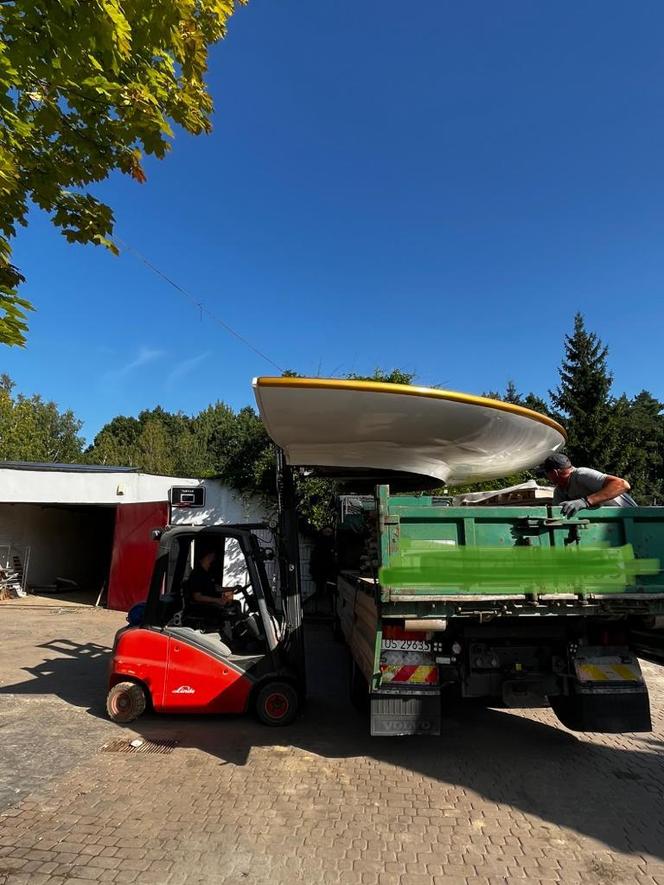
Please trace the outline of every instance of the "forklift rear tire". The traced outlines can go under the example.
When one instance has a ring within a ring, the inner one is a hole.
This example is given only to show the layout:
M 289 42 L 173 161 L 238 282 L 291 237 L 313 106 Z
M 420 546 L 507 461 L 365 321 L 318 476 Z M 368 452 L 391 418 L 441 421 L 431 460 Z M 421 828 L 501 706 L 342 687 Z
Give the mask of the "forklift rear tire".
M 121 682 L 112 687 L 107 695 L 106 708 L 109 716 L 115 723 L 126 724 L 138 718 L 145 711 L 147 700 L 145 692 L 141 685 L 133 682 Z
M 296 717 L 299 709 L 299 695 L 293 686 L 285 682 L 273 682 L 264 686 L 259 692 L 256 698 L 255 707 L 256 714 L 262 723 L 271 726 L 285 726 L 291 724 Z

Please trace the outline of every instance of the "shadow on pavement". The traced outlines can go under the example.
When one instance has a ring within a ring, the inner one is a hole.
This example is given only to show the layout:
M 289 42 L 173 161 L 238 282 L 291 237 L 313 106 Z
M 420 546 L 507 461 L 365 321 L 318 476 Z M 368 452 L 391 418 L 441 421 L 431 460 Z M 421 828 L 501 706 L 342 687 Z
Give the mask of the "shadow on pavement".
M 661 812 L 664 793 L 664 742 L 651 736 L 630 736 L 631 747 L 617 735 L 610 746 L 586 741 L 565 730 L 511 711 L 491 709 L 469 701 L 457 701 L 445 710 L 442 738 L 370 738 L 367 720 L 347 702 L 345 649 L 333 642 L 324 628 L 309 628 L 308 657 L 309 698 L 304 716 L 288 729 L 269 729 L 250 717 L 182 716 L 148 714 L 131 724 L 131 730 L 146 738 L 175 738 L 181 747 L 194 748 L 218 758 L 220 764 L 246 765 L 253 748 L 292 747 L 329 759 L 364 757 L 408 770 L 445 784 L 470 790 L 495 803 L 503 804 L 598 840 L 621 853 L 643 852 L 664 859 L 664 832 Z M 0 694 L 53 694 L 74 705 L 86 707 L 91 715 L 103 717 L 106 674 L 110 649 L 101 645 L 60 639 L 38 646 L 59 655 L 27 670 L 32 678 L 25 682 L 0 688 Z M 125 731 L 118 725 L 118 737 Z
M 99 590 L 84 588 L 76 588 L 55 592 L 48 592 L 37 589 L 32 590 L 27 603 L 33 602 L 36 604 L 48 604 L 49 606 L 60 603 L 68 605 L 89 606 L 94 606 L 99 594 Z
M 111 649 L 106 646 L 91 642 L 85 643 L 75 642 L 65 637 L 34 646 L 60 656 L 47 658 L 36 666 L 22 668 L 33 677 L 25 682 L 0 687 L 0 694 L 45 695 L 54 695 L 75 706 L 89 708 L 90 712 L 96 715 L 105 714 L 105 684 Z

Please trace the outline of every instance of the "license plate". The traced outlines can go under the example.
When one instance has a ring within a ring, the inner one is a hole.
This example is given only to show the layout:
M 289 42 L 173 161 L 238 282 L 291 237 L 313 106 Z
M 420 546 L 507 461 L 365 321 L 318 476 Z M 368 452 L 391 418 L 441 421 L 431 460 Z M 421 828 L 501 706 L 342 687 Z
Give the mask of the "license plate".
M 382 639 L 382 650 L 387 651 L 406 651 L 431 652 L 431 643 L 421 640 Z

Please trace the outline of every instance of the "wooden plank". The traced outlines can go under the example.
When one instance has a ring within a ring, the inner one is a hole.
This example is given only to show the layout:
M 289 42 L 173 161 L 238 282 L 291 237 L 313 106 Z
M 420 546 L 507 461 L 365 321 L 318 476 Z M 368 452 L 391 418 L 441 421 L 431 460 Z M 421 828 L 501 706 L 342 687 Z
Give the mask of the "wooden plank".
M 367 609 L 360 608 L 356 606 L 354 610 L 354 619 L 370 625 L 375 625 L 377 621 L 377 612 L 375 608 Z
M 338 589 L 340 602 L 338 612 L 341 629 L 351 652 L 353 658 L 366 679 L 370 681 L 373 675 L 375 641 L 378 615 L 376 603 L 373 594 L 373 582 L 369 585 L 362 585 L 357 581 L 352 581 L 342 575 L 338 579 Z
M 369 613 L 375 612 L 376 608 L 375 600 L 367 594 L 358 590 L 355 600 L 355 609 Z
M 354 642 L 351 646 L 351 652 L 353 657 L 367 681 L 370 681 L 373 674 L 373 649 L 369 649 L 365 643 Z

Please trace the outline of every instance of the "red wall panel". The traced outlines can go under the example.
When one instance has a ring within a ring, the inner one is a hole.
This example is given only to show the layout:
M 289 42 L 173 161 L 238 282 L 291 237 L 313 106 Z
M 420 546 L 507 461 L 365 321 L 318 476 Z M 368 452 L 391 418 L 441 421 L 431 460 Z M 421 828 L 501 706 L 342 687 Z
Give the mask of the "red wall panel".
M 136 603 L 145 601 L 158 548 L 158 542 L 151 538 L 152 529 L 166 526 L 169 516 L 169 506 L 167 501 L 118 505 L 116 509 L 116 516 L 108 592 L 108 608 L 127 612 Z

